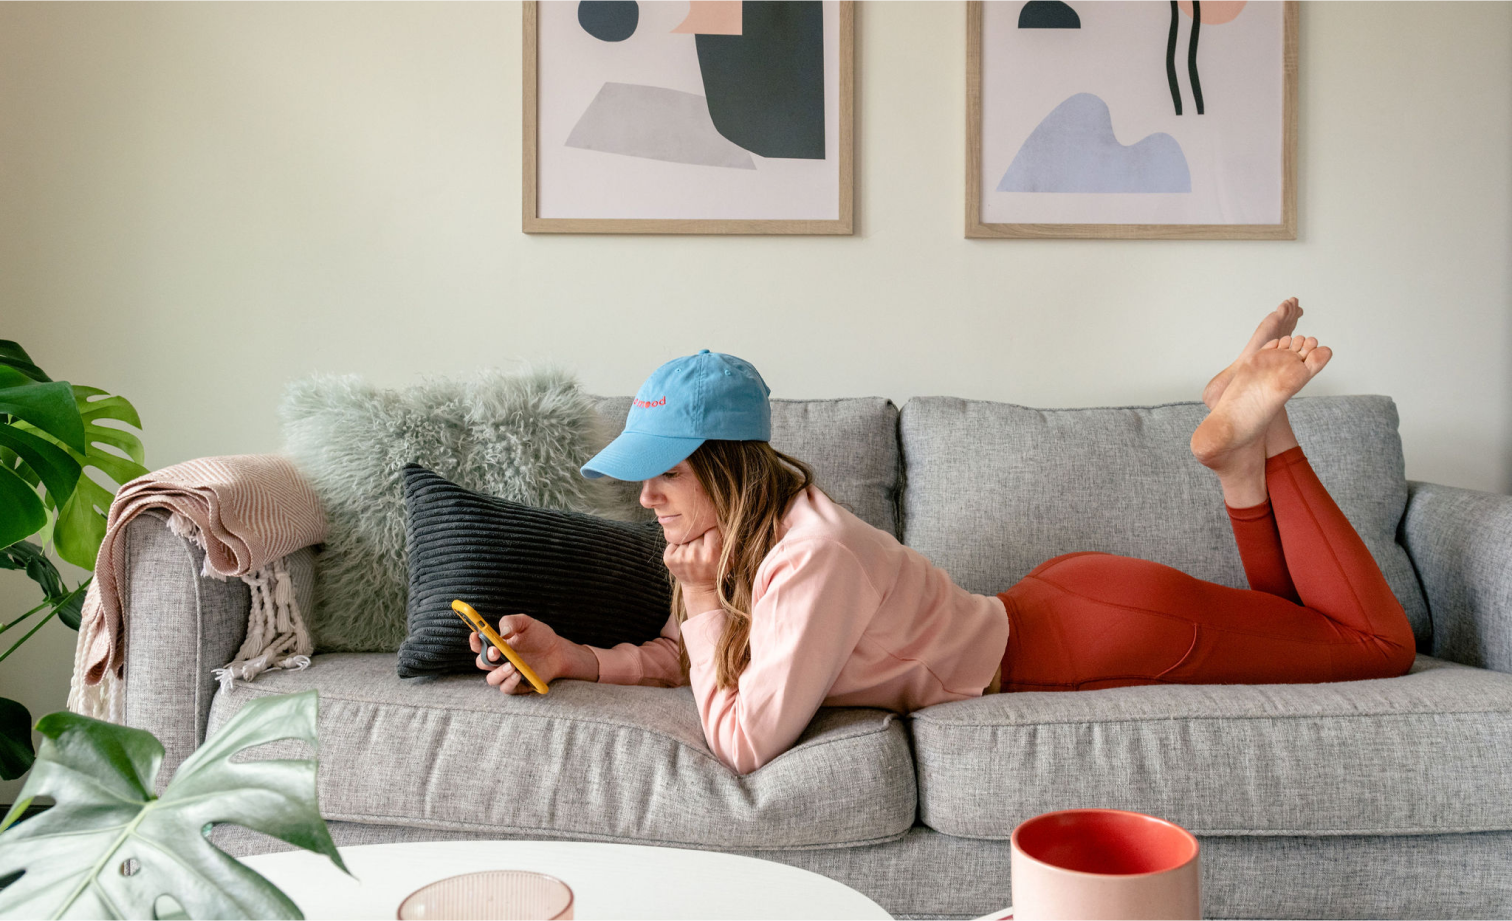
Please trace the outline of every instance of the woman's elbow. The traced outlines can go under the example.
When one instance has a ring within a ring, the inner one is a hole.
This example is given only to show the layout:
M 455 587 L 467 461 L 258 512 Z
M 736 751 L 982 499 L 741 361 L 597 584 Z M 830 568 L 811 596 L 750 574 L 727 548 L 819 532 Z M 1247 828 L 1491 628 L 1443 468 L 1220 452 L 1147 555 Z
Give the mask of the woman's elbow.
M 712 745 L 715 755 L 728 767 L 737 774 L 744 775 L 755 771 L 775 758 L 783 750 L 767 751 L 762 747 L 753 745 L 746 739 L 735 739 Z
M 764 765 L 767 761 L 749 757 L 720 755 L 720 760 L 735 773 L 741 776 L 754 772 Z

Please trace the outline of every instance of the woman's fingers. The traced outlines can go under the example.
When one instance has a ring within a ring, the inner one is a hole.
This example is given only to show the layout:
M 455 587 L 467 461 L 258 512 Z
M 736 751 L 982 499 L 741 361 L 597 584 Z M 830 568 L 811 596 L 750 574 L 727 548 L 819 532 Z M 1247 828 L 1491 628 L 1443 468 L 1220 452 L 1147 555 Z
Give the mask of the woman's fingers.
M 525 614 L 512 614 L 501 617 L 499 625 L 499 632 L 506 640 L 527 630 L 533 622 L 533 618 Z
M 698 537 L 683 544 L 669 544 L 664 553 L 664 563 L 670 572 L 681 581 L 701 584 L 711 582 L 716 578 L 718 562 L 722 548 L 722 537 L 717 528 L 712 528 Z
M 560 640 L 549 625 L 524 614 L 515 614 L 501 617 L 498 630 L 501 638 L 539 674 L 549 682 L 553 674 L 552 648 Z M 526 683 L 521 691 L 523 677 L 515 666 L 501 650 L 487 642 L 481 642 L 474 633 L 469 641 L 471 647 L 482 655 L 478 666 L 487 670 L 486 681 L 506 694 L 533 692 L 534 687 Z
M 497 687 L 502 694 L 518 694 L 522 679 L 522 675 L 516 670 L 512 664 L 506 664 L 488 674 L 486 680 Z

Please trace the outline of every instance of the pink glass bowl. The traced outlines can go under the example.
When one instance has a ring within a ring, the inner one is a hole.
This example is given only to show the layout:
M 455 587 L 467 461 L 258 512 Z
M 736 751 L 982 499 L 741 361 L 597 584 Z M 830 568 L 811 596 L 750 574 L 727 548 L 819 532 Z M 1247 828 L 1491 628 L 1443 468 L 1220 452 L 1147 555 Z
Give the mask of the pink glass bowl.
M 434 921 L 441 918 L 450 921 L 555 921 L 573 918 L 574 896 L 569 886 L 554 877 L 536 872 L 512 870 L 490 870 L 449 877 L 420 888 L 402 901 L 396 917 L 402 921 Z
M 1199 843 L 1191 833 L 1169 821 L 1135 812 L 1110 809 L 1074 809 L 1043 814 L 1023 822 L 1012 834 L 1011 871 L 1014 914 L 1017 919 L 1109 919 L 1200 918 Z

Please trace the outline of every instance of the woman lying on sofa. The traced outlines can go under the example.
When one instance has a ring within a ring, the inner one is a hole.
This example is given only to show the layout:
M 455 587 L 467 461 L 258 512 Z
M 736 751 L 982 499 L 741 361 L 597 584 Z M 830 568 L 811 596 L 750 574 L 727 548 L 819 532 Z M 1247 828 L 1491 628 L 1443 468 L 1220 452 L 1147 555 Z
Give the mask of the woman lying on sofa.
M 970 594 L 918 553 L 834 503 L 814 485 L 808 466 L 771 448 L 768 389 L 751 364 L 708 350 L 662 365 L 639 390 L 622 434 L 582 468 L 583 475 L 642 481 L 640 503 L 655 512 L 668 542 L 663 560 L 675 580 L 671 615 L 659 639 L 600 650 L 561 639 L 548 625 L 522 614 L 505 616 L 499 630 L 545 681 L 563 677 L 620 684 L 692 685 L 709 747 L 737 772 L 751 772 L 791 747 L 820 706 L 874 706 L 903 712 L 998 691 L 1059 691 L 1170 683 L 1311 683 L 1404 675 L 1415 658 L 1415 642 L 1408 620 L 1368 550 L 1312 471 L 1288 423 L 1284 404 L 1327 364 L 1332 352 L 1312 338 L 1290 335 L 1303 311 L 1292 298 L 1266 317 L 1238 359 L 1209 383 L 1202 396 L 1210 411 L 1190 440 L 1194 455 L 1218 476 L 1251 590 L 1208 583 L 1156 562 L 1090 551 L 1051 558 L 997 597 Z M 505 693 L 521 692 L 520 674 L 506 662 L 486 678 Z

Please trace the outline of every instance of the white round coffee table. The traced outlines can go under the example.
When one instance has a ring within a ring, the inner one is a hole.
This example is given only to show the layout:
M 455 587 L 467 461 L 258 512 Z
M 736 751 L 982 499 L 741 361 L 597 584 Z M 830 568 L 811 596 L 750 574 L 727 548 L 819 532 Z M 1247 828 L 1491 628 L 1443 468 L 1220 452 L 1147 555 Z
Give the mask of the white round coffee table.
M 573 890 L 575 919 L 887 919 L 891 916 L 866 896 L 830 878 L 780 863 L 717 852 L 633 845 L 581 842 L 482 841 L 470 842 L 447 841 L 342 847 L 339 852 L 355 879 L 344 875 L 326 858 L 302 850 L 244 857 L 241 861 L 273 882 L 299 906 L 307 919 L 395 919 L 399 902 L 419 887 L 456 874 L 493 869 L 516 869 L 542 872 L 559 878 Z

